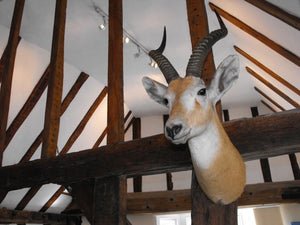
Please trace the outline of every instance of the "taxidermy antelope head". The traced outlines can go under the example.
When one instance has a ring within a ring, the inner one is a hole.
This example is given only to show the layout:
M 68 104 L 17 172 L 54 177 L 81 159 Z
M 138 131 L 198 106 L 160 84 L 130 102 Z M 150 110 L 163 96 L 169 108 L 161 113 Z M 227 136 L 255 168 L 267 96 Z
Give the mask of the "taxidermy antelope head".
M 228 137 L 220 121 L 216 112 L 215 105 L 225 92 L 229 90 L 234 82 L 238 79 L 239 67 L 238 57 L 230 54 L 218 67 L 210 85 L 206 86 L 201 78 L 202 67 L 207 54 L 213 45 L 216 42 L 227 35 L 227 30 L 219 15 L 217 14 L 221 29 L 212 32 L 201 41 L 194 48 L 187 67 L 185 77 L 181 78 L 166 57 L 162 55 L 166 42 L 166 30 L 164 30 L 163 41 L 158 49 L 150 51 L 149 55 L 156 61 L 166 80 L 169 85 L 168 87 L 147 77 L 143 77 L 143 84 L 150 97 L 159 103 L 169 108 L 169 118 L 165 127 L 165 137 L 175 144 L 182 144 L 188 142 L 194 168 L 198 182 L 202 189 L 211 200 L 216 203 L 228 204 L 236 200 L 242 194 L 245 184 L 245 166 L 241 156 Z

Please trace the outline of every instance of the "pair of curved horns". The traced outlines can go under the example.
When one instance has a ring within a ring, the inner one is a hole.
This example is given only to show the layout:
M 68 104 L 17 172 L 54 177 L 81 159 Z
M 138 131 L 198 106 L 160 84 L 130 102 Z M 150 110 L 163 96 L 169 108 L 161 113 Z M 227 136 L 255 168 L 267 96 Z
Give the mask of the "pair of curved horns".
M 226 36 L 228 32 L 226 27 L 217 11 L 215 11 L 217 17 L 221 28 L 210 33 L 199 42 L 194 48 L 189 60 L 186 70 L 186 76 L 190 76 L 201 77 L 204 61 L 208 53 L 214 44 L 219 40 Z M 166 29 L 164 26 L 164 32 L 163 39 L 159 48 L 155 50 L 151 50 L 148 55 L 153 58 L 157 63 L 165 78 L 168 84 L 173 80 L 178 79 L 180 76 L 172 65 L 166 57 L 162 54 L 164 50 L 166 43 Z

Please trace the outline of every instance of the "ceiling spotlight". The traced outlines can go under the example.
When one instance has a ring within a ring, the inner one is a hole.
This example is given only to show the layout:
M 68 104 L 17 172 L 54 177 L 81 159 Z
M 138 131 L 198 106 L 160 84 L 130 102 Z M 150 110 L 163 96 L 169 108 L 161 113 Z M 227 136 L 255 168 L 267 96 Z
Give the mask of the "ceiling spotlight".
M 99 25 L 99 29 L 101 30 L 105 30 L 106 28 L 107 23 L 105 17 L 103 16 L 102 15 L 103 23 Z
M 124 41 L 127 45 L 130 41 L 129 37 L 125 37 L 123 41 Z

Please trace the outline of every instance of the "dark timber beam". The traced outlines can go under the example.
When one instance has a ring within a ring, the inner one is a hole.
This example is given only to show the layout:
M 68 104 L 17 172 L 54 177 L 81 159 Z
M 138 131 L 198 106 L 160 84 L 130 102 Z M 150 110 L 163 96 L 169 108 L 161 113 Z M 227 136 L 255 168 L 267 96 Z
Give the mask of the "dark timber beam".
M 278 112 L 276 110 L 263 100 L 261 100 L 261 103 L 271 110 L 273 112 Z
M 215 5 L 209 2 L 209 6 L 214 10 L 214 9 L 218 11 L 218 13 L 230 22 L 249 34 L 266 45 L 267 46 L 275 51 L 279 54 L 295 64 L 299 66 L 300 66 L 300 58 L 296 55 L 290 51 L 286 49 L 272 40 L 260 33 L 241 21 Z
M 68 93 L 61 104 L 61 109 L 60 116 L 62 116 L 79 91 L 82 86 L 88 78 L 90 76 L 83 72 L 82 72 L 77 79 Z M 22 163 L 30 160 L 30 159 L 42 142 L 43 130 L 42 130 L 38 136 L 26 152 L 20 161 L 20 163 Z
M 124 107 L 123 84 L 123 7 L 122 0 L 109 0 L 109 38 L 108 61 L 108 103 L 107 122 L 108 120 L 107 129 L 107 144 L 112 144 L 124 141 Z M 114 225 L 126 225 L 126 202 L 127 184 L 125 176 L 112 176 L 95 180 L 94 193 L 93 197 L 94 201 L 93 218 L 92 224 L 103 225 L 109 224 Z
M 87 112 L 67 141 L 60 152 L 60 155 L 67 154 L 70 149 L 73 145 L 84 129 L 89 120 L 105 97 L 107 93 L 107 89 L 105 86 L 98 96 L 95 100 L 92 105 Z M 29 202 L 39 190 L 42 186 L 43 185 L 40 185 L 30 188 L 25 196 L 18 205 L 16 209 L 16 210 L 20 210 L 24 209 Z
M 268 100 L 278 108 L 283 111 L 285 111 L 285 109 L 271 98 L 258 88 L 256 87 L 254 87 L 255 90 L 264 97 Z
M 186 189 L 184 190 L 165 191 L 133 193 L 128 193 L 127 198 L 127 213 L 133 214 L 146 213 L 161 213 L 179 211 L 184 211 L 191 210 L 191 189 Z M 296 181 L 289 181 L 270 183 L 266 183 L 254 184 L 246 185 L 245 189 L 242 195 L 238 200 L 238 205 L 241 206 L 265 204 L 288 203 L 300 203 L 300 181 L 298 180 Z
M 40 79 L 34 88 L 29 96 L 21 109 L 7 130 L 6 133 L 5 148 L 6 148 L 14 136 L 17 131 L 31 112 L 34 107 L 39 100 L 48 85 L 50 67 L 48 66 Z
M 45 117 L 44 125 L 43 140 L 41 157 L 44 158 L 51 157 L 55 157 L 56 153 L 59 130 L 61 106 L 62 94 L 63 83 L 64 53 L 64 42 L 65 28 L 66 12 L 67 0 L 56 0 L 55 17 L 53 31 L 53 35 L 51 55 L 50 66 L 50 74 L 47 97 Z
M 264 84 L 272 90 L 277 94 L 284 99 L 289 103 L 295 107 L 300 107 L 300 105 L 294 100 L 285 94 L 280 90 L 276 87 L 261 76 L 250 68 L 246 66 L 246 68 L 247 72 L 251 74 L 254 77 Z
M 265 0 L 244 0 L 251 4 L 257 7 L 267 13 L 275 17 L 299 30 L 300 30 L 300 18 L 296 16 L 292 15 L 273 4 Z
M 5 143 L 6 131 L 8 119 L 10 100 L 13 74 L 16 52 L 19 40 L 19 35 L 21 24 L 23 11 L 25 0 L 15 0 L 15 6 L 13 16 L 11 23 L 10 32 L 8 40 L 7 49 L 7 57 L 4 66 L 2 74 L 2 81 L 0 95 L 0 106 L 1 104 L 0 111 L 0 167 L 2 164 L 3 156 L 3 152 L 5 148 Z
M 191 214 L 192 220 L 193 225 L 207 224 L 214 225 L 224 225 L 228 224 L 235 225 L 237 224 L 237 207 L 236 202 L 226 206 L 220 206 L 211 202 L 204 193 L 201 189 L 198 183 L 195 175 L 193 170 L 192 181 L 192 186 L 191 190 L 192 200 L 192 210 Z M 207 15 L 206 16 L 205 1 L 203 0 L 186 0 L 187 8 L 187 12 L 190 31 L 190 35 L 193 48 L 198 43 L 209 33 Z M 215 68 L 212 51 L 211 49 L 207 56 L 203 66 L 202 77 L 206 85 L 209 85 L 214 75 L 215 71 Z M 216 106 L 217 111 L 220 119 L 222 122 L 222 112 L 221 101 L 219 101 Z
M 294 86 L 277 74 L 267 67 L 265 66 L 254 58 L 238 47 L 236 46 L 234 46 L 234 49 L 243 56 L 249 60 L 263 70 L 271 76 L 282 84 L 284 85 L 294 92 L 300 96 L 300 90 Z
M 141 137 L 141 119 L 139 118 L 135 118 L 134 116 L 132 132 L 133 132 L 133 140 L 136 139 L 140 139 Z M 133 178 L 133 186 L 134 192 L 142 192 L 142 176 L 137 176 Z
M 0 61 L 0 84 L 2 81 L 2 75 L 5 63 L 7 59 L 8 55 L 8 45 L 7 45 L 3 53 L 2 54 Z M 19 36 L 18 40 L 18 44 L 20 43 L 21 37 Z
M 269 164 L 269 162 L 268 158 L 262 158 L 261 160 L 260 158 L 260 163 L 263 176 L 264 180 L 264 182 L 272 182 L 271 172 Z M 258 109 L 257 107 L 251 107 L 252 118 L 253 117 L 255 117 L 259 116 Z
M 91 151 L 84 151 L 63 155 L 53 158 L 32 161 L 17 165 L 8 166 L 0 168 L 0 189 L 7 190 L 12 190 L 39 184 L 53 183 L 68 184 L 95 177 L 102 177 L 123 175 L 130 176 L 162 173 L 173 171 L 181 171 L 191 169 L 191 164 L 190 157 L 187 145 L 174 145 L 167 141 L 164 135 L 158 135 L 131 141 L 112 144 L 100 147 Z M 236 147 L 239 150 L 245 161 L 291 153 L 299 152 L 300 146 L 300 108 L 288 111 L 252 118 L 236 120 L 223 123 L 225 130 Z
M 25 211 L 13 210 L 9 210 L 5 208 L 1 208 L 0 211 L 0 223 L 15 223 L 19 224 L 28 223 L 43 224 L 64 225 L 80 225 L 81 223 L 81 217 L 61 214 L 48 213 L 34 212 Z

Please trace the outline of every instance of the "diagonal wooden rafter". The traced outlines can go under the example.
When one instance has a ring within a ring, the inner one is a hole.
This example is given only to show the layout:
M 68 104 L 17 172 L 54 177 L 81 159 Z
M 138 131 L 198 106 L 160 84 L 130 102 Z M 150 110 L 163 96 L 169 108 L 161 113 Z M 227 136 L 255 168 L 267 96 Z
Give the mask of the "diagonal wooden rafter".
M 44 212 L 49 208 L 50 208 L 53 203 L 54 203 L 56 199 L 60 197 L 61 194 L 64 194 L 65 187 L 61 186 L 58 190 L 58 191 L 53 194 L 53 195 L 42 208 L 40 211 L 40 212 Z M 102 141 L 104 137 L 105 136 L 107 131 L 107 126 L 102 133 L 100 137 L 96 142 L 93 147 L 93 149 L 99 146 L 99 145 Z M 124 119 L 124 123 L 126 123 L 127 120 L 131 114 L 131 111 L 129 111 L 125 117 Z M 98 144 L 99 139 L 100 139 L 100 143 Z M 97 145 L 96 147 L 94 146 Z
M 289 88 L 291 90 L 295 93 L 299 95 L 300 95 L 300 90 L 277 74 L 270 69 L 265 66 L 254 58 L 238 47 L 236 46 L 234 46 L 234 49 L 243 56 L 249 60 L 260 68 L 266 72 L 271 76 L 282 84 Z
M 9 46 L 7 45 L 1 57 L 0 62 L 0 84 L 2 81 L 2 75 L 5 63 L 8 57 L 8 48 Z M 20 35 L 18 38 L 18 42 L 17 47 L 19 43 L 20 43 L 21 39 Z
M 65 97 L 61 105 L 61 116 L 64 113 L 82 86 L 88 78 L 89 76 L 86 74 L 82 72 L 77 79 L 68 93 Z M 41 132 L 35 140 L 34 142 L 29 149 L 25 154 L 21 160 L 20 163 L 25 163 L 23 162 L 29 161 L 32 156 L 42 142 L 42 135 L 43 131 L 41 131 Z M 8 192 L 1 192 L 0 195 L 0 203 L 2 202 L 5 197 L 7 193 Z
M 266 45 L 270 48 L 277 52 L 279 54 L 295 64 L 299 66 L 300 66 L 300 58 L 292 52 L 286 49 L 277 43 L 260 33 L 241 21 L 228 13 L 215 5 L 213 3 L 209 3 L 209 7 L 210 6 L 212 10 L 216 10 L 222 16 L 230 22 L 249 34 Z
M 92 148 L 93 148 L 93 149 L 98 147 L 100 145 L 107 133 L 107 127 L 106 127 L 101 134 L 95 143 Z M 125 124 L 132 112 L 130 110 L 125 117 L 124 120 L 124 124 Z M 124 132 L 125 134 L 126 132 L 128 129 L 127 129 L 130 125 L 129 123 L 127 127 Z
M 77 79 L 68 93 L 64 99 L 61 105 L 61 111 L 60 115 L 61 117 L 66 110 L 82 86 L 88 78 L 90 76 L 83 72 L 82 72 Z M 20 163 L 22 163 L 30 160 L 30 159 L 37 149 L 42 142 L 42 136 L 44 131 L 42 130 L 38 136 L 30 147 L 24 155 L 20 161 Z
M 269 2 L 265 0 L 244 0 L 251 4 L 257 7 L 267 13 L 275 17 L 299 30 L 300 30 L 300 18 L 289 13 L 276 6 Z
M 0 106 L 1 104 L 0 111 L 0 167 L 2 164 L 4 147 L 5 145 L 5 138 L 8 119 L 10 101 L 12 81 L 16 52 L 19 40 L 19 35 L 21 24 L 23 11 L 25 0 L 15 0 L 15 6 L 9 34 L 7 49 L 7 57 L 4 66 L 2 74 L 2 82 L 0 94 Z
M 263 100 L 261 100 L 261 103 L 271 110 L 271 111 L 275 113 L 276 112 L 278 112 L 276 110 Z
M 49 77 L 49 73 L 50 69 L 48 65 L 44 73 L 34 88 L 29 96 L 21 109 L 9 127 L 6 132 L 5 148 L 6 148 L 14 136 L 25 120 L 31 112 L 34 107 L 39 100 L 48 85 Z
M 65 28 L 66 14 L 67 0 L 56 1 L 54 22 L 52 44 L 50 64 L 50 74 L 47 97 L 46 106 L 44 125 L 43 139 L 41 155 L 42 158 L 53 157 L 56 155 L 56 150 L 58 138 L 59 130 L 62 94 L 63 82 L 64 55 L 64 42 Z
M 104 88 L 101 92 L 96 99 L 83 118 L 75 129 L 62 149 L 60 153 L 60 155 L 66 154 L 70 149 L 80 135 L 84 129 L 89 120 L 100 104 L 103 100 L 107 93 L 107 87 L 104 87 Z M 17 207 L 16 210 L 20 210 L 24 209 L 29 202 L 39 190 L 42 186 L 41 184 L 30 189 L 20 202 Z
M 258 88 L 256 87 L 253 88 L 264 97 L 267 99 L 278 108 L 283 111 L 285 111 L 285 109 L 271 98 Z
M 288 102 L 295 107 L 300 107 L 300 105 L 295 101 L 291 98 L 285 94 L 276 87 L 261 76 L 250 68 L 246 66 L 246 68 L 247 72 L 251 74 L 254 77 L 260 81 L 272 90 L 277 94 L 287 101 Z

